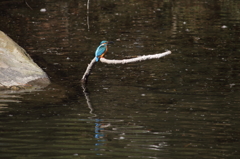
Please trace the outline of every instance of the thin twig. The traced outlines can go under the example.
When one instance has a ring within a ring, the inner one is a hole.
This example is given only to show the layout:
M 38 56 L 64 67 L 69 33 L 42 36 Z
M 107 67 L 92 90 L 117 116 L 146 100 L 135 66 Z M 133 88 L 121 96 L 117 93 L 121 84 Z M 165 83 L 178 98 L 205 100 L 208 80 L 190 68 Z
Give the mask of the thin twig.
M 32 10 L 33 10 L 31 6 L 28 4 L 26 0 L 25 0 L 25 4 Z
M 89 6 L 90 0 L 88 0 L 87 3 L 87 13 L 89 13 Z
M 88 0 L 87 3 L 87 19 L 88 31 L 90 30 L 89 21 L 89 6 L 90 0 Z

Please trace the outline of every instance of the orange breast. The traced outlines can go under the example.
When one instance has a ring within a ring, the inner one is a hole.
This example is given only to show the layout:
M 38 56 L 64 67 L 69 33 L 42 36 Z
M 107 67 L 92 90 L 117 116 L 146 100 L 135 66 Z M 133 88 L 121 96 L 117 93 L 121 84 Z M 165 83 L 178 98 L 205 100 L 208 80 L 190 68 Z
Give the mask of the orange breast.
M 106 48 L 105 52 L 101 55 L 100 54 L 100 58 L 101 58 L 107 53 L 108 49 L 107 45 Z

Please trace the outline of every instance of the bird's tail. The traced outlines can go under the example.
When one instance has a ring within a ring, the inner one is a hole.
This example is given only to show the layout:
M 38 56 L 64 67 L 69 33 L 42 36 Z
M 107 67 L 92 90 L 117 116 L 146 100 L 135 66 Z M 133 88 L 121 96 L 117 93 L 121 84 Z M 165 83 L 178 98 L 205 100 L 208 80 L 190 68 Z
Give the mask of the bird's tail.
M 95 58 L 97 63 L 99 61 L 99 57 L 98 57 Z

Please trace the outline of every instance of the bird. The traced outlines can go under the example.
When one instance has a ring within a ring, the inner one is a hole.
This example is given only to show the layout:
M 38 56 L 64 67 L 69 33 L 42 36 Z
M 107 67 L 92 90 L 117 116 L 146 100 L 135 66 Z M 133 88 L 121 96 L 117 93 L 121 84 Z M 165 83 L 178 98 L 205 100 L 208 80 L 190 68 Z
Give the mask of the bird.
M 107 53 L 108 49 L 108 44 L 114 43 L 111 41 L 101 41 L 99 46 L 98 47 L 95 52 L 95 58 L 97 63 L 99 60 L 99 58 L 101 58 Z

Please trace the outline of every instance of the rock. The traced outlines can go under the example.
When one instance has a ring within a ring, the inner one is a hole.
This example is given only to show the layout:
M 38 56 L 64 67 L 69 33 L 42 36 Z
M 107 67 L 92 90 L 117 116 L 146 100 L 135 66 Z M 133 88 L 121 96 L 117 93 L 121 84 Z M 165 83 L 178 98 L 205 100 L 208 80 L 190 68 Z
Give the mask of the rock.
M 3 89 L 19 88 L 32 87 L 44 87 L 51 83 L 47 75 L 30 57 L 22 47 L 21 47 L 5 34 L 1 31 L 0 32 L 0 90 Z

